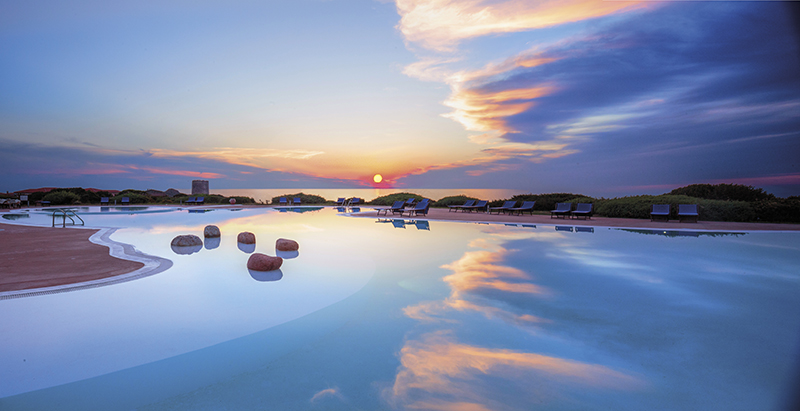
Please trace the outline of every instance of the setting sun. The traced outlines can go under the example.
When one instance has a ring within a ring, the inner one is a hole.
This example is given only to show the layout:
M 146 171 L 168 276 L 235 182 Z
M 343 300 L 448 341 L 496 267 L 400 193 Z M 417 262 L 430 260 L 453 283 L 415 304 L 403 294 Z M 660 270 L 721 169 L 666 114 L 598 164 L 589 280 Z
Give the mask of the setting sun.
M 376 183 L 380 183 L 383 179 L 381 175 L 380 174 L 376 174 L 375 176 L 374 174 L 373 181 Z

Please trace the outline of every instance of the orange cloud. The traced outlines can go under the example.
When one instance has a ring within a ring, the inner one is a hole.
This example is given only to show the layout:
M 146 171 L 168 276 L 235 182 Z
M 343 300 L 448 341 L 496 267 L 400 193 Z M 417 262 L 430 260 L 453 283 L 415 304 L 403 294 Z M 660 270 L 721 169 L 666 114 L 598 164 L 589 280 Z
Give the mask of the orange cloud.
M 489 35 L 524 31 L 546 28 L 568 23 L 599 17 L 643 7 L 643 2 L 615 2 L 592 0 L 545 0 L 541 1 L 519 0 L 512 0 L 501 2 L 492 2 L 476 0 L 397 0 L 396 4 L 401 20 L 397 27 L 408 41 L 428 49 L 444 52 L 452 52 L 461 41 L 472 38 Z
M 643 382 L 637 378 L 601 365 L 587 363 L 534 353 L 505 349 L 493 349 L 459 343 L 448 332 L 437 332 L 424 335 L 420 341 L 409 340 L 400 351 L 401 366 L 396 376 L 391 393 L 393 401 L 409 403 L 408 408 L 423 408 L 422 404 L 433 403 L 440 409 L 454 410 L 463 409 L 490 409 L 487 405 L 502 399 L 487 398 L 492 394 L 482 389 L 483 384 L 480 379 L 485 376 L 505 379 L 507 386 L 531 395 L 530 389 L 537 386 L 536 382 L 543 379 L 571 384 L 578 384 L 607 389 L 634 389 L 644 386 Z M 457 402 L 445 400 L 450 398 L 458 398 Z

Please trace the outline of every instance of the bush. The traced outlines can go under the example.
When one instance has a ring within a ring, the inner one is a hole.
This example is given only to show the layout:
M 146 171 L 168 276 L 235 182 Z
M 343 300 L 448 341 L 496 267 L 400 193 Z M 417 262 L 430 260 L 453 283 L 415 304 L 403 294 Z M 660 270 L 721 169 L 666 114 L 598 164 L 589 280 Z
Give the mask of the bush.
M 396 193 L 378 197 L 367 203 L 373 205 L 387 206 L 391 206 L 396 201 L 405 201 L 409 198 L 414 197 L 416 202 L 425 198 L 417 194 L 403 192 L 405 193 Z
M 80 196 L 74 193 L 68 191 L 60 190 L 52 190 L 46 194 L 40 199 L 43 201 L 49 201 L 51 205 L 70 205 L 75 204 L 80 202 Z
M 320 196 L 311 194 L 305 194 L 301 192 L 296 194 L 286 194 L 278 196 L 272 198 L 271 203 L 274 204 L 280 204 L 280 197 L 285 197 L 290 204 L 296 196 L 301 199 L 301 204 L 324 204 L 328 201 L 326 199 Z
M 136 190 L 125 190 L 114 196 L 109 200 L 112 202 L 116 201 L 117 205 L 120 205 L 123 197 L 128 197 L 130 204 L 144 204 L 151 203 L 155 202 L 153 198 L 146 194 L 145 192 Z
M 770 222 L 800 223 L 800 197 L 795 196 L 784 199 L 779 198 L 752 203 L 752 207 L 755 215 L 757 221 Z
M 641 196 L 627 197 L 597 201 L 595 208 L 598 215 L 615 218 L 631 218 L 650 219 L 650 204 L 670 204 L 671 208 L 670 219 L 677 219 L 678 204 L 698 204 L 700 220 L 713 221 L 753 221 L 755 217 L 755 212 L 749 203 L 740 201 L 708 200 L 679 195 L 666 195 L 654 196 L 645 195 Z
M 453 205 L 463 205 L 466 201 L 471 200 L 478 200 L 477 198 L 471 197 L 464 195 L 453 196 L 445 197 L 431 204 L 432 207 L 447 207 Z
M 739 201 L 753 202 L 774 199 L 774 195 L 767 193 L 761 188 L 736 184 L 719 184 L 715 185 L 707 184 L 695 184 L 670 191 L 669 195 L 684 195 L 701 199 Z

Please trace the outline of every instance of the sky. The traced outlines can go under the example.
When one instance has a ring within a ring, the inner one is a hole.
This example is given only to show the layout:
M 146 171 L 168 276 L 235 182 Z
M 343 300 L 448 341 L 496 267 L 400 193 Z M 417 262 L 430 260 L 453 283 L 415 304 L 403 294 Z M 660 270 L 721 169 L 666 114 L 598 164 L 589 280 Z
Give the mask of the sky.
M 681 186 L 700 183 L 749 184 L 782 197 L 800 194 L 800 4 L 793 2 L 535 0 L 372 0 L 60 2 L 0 0 L 0 192 L 40 187 L 90 187 L 108 189 L 187 189 L 195 178 L 209 180 L 212 189 L 260 188 L 504 188 L 533 193 L 571 192 L 600 197 L 664 193 Z

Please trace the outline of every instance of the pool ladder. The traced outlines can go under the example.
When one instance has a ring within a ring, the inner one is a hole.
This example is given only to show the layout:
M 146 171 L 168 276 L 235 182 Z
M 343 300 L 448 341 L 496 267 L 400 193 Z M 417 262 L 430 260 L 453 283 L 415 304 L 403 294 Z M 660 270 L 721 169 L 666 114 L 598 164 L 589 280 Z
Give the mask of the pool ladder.
M 80 221 L 79 225 L 84 226 L 85 224 L 81 217 L 77 215 L 73 209 L 64 208 L 66 209 L 60 208 L 53 210 L 52 218 L 52 227 L 56 227 L 56 217 L 61 217 L 62 221 L 62 228 L 66 227 L 66 220 L 68 217 L 71 221 L 71 225 L 78 225 L 74 218 L 76 218 Z

